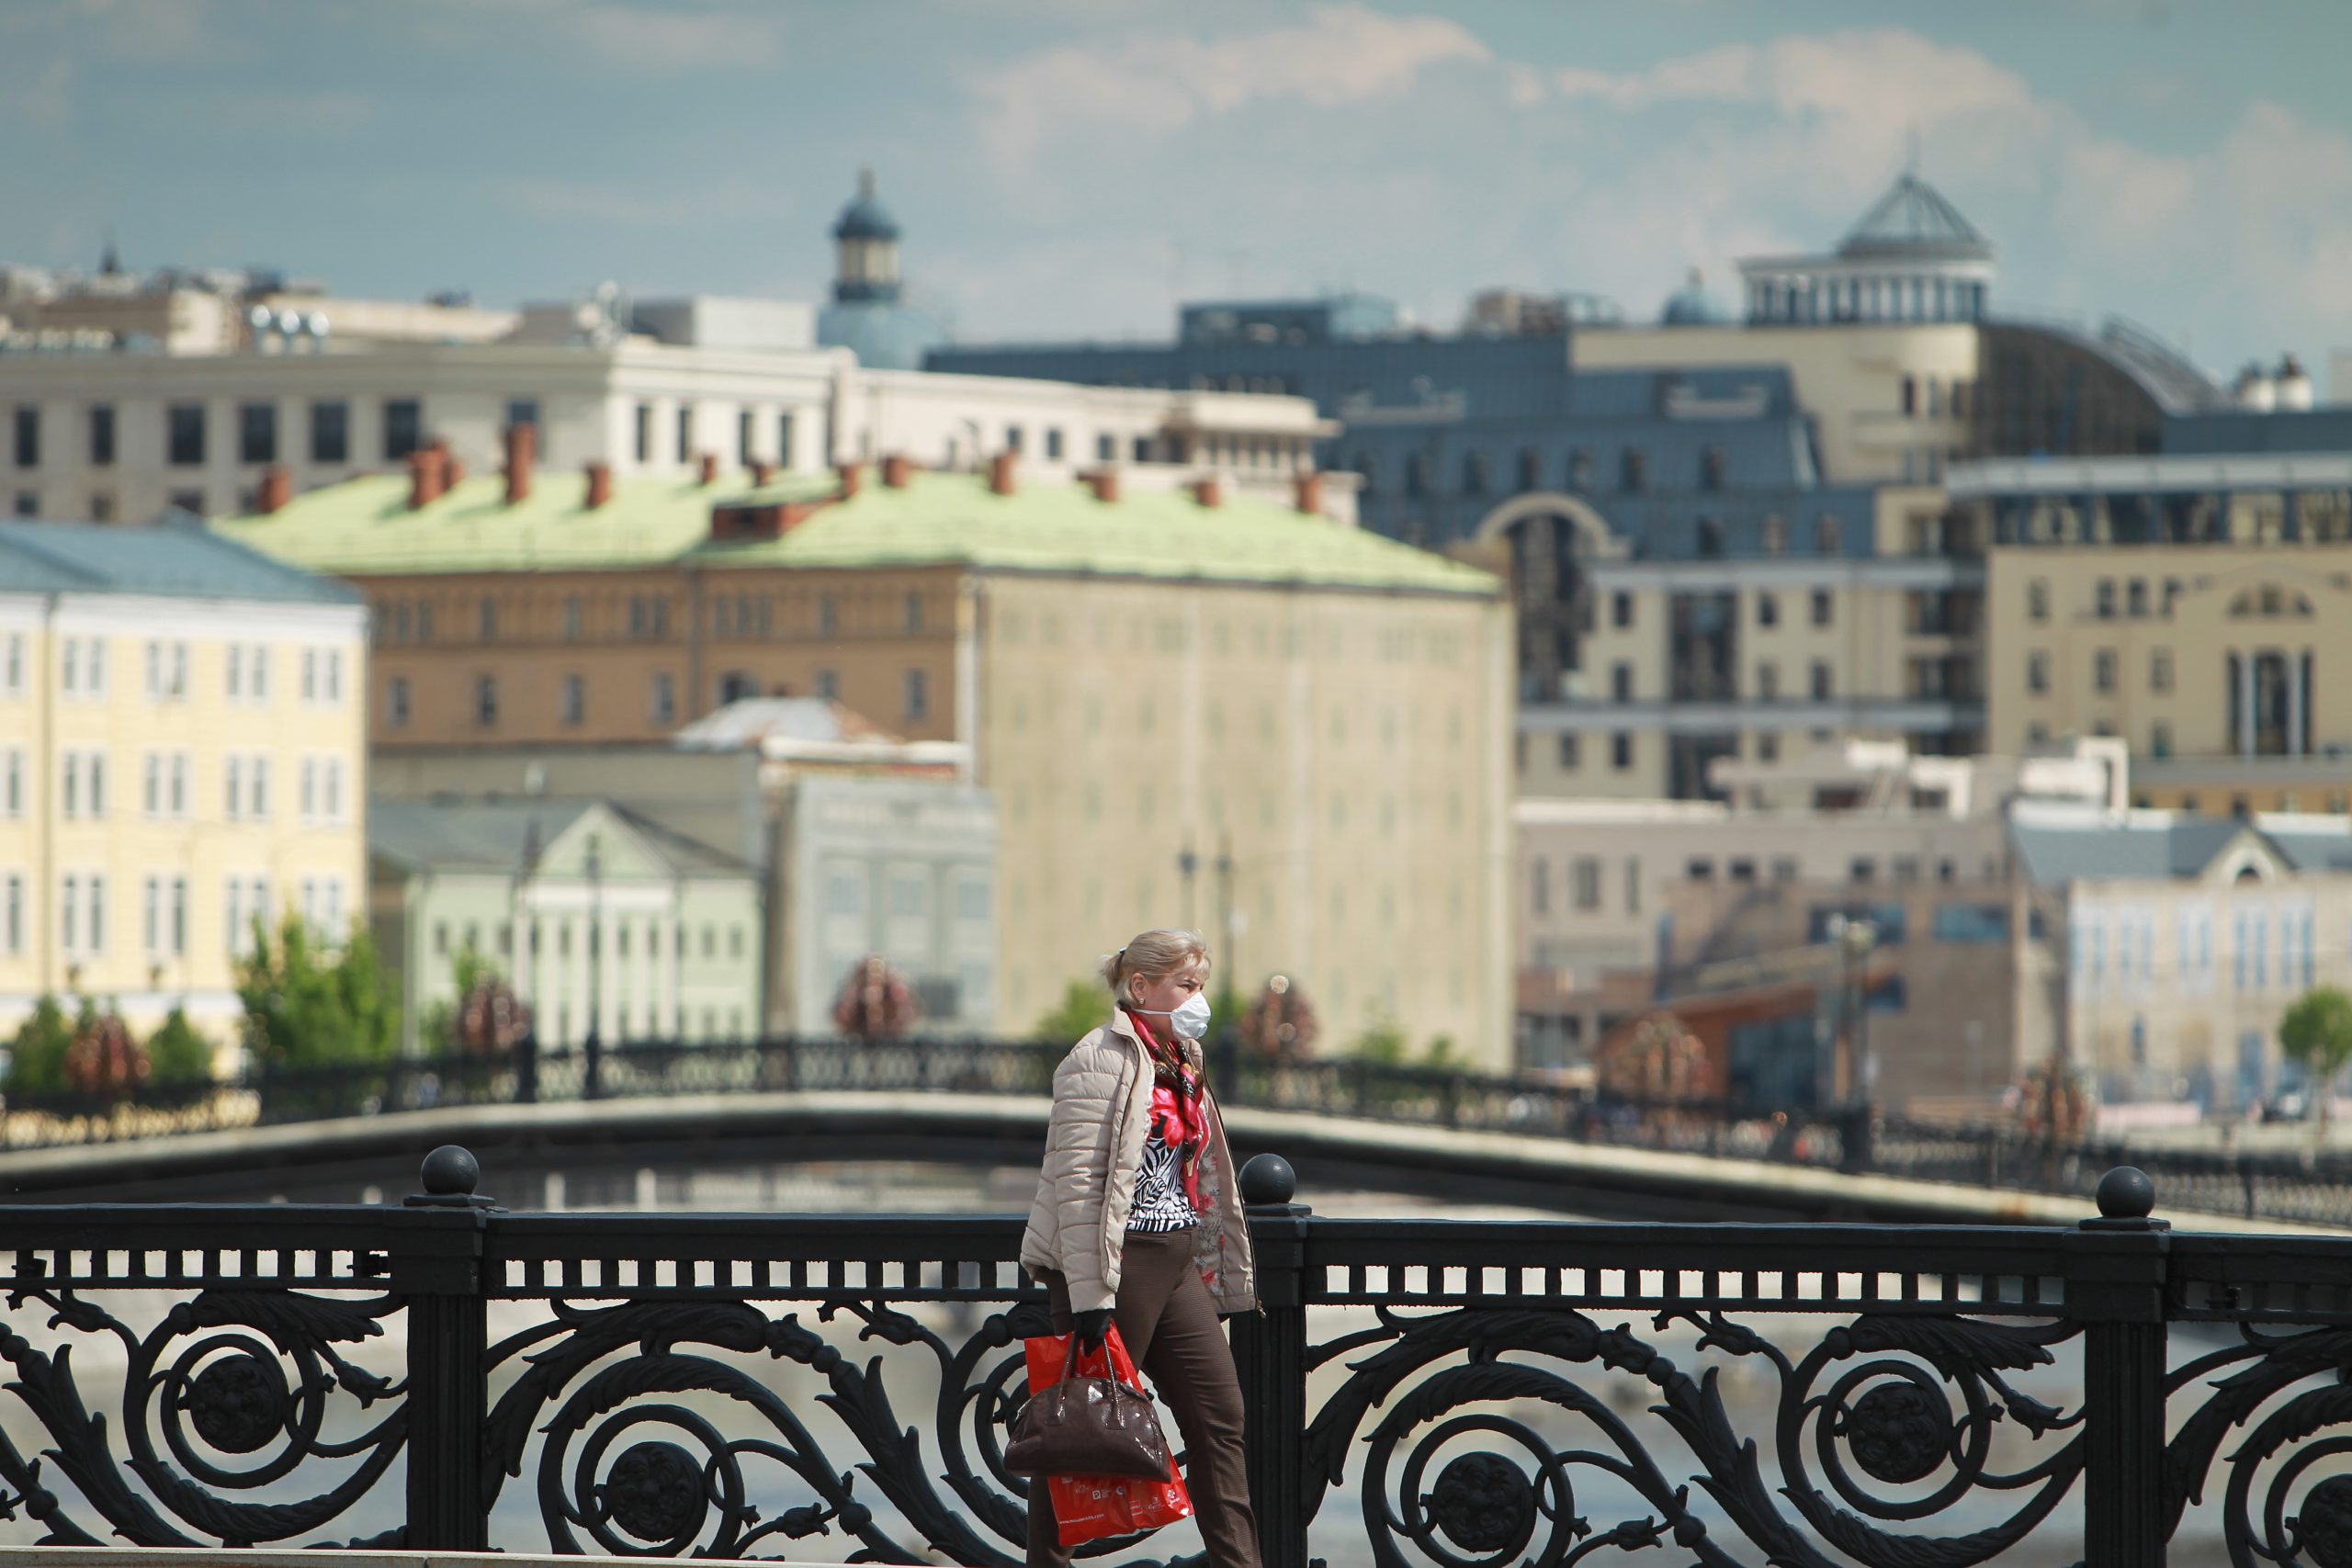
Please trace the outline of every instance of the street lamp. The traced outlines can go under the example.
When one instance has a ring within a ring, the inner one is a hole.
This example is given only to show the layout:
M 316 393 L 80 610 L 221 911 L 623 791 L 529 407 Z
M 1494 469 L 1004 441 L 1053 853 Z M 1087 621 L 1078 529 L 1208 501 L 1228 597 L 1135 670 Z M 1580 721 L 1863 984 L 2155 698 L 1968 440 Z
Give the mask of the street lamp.
M 601 1091 L 601 857 L 600 835 L 591 831 L 585 843 L 584 866 L 590 892 L 590 915 L 586 952 L 588 987 L 586 1031 L 584 1044 L 586 1080 L 584 1097 L 597 1099 Z
M 1866 918 L 1850 918 L 1841 913 L 1829 916 L 1826 932 L 1840 951 L 1846 984 L 1845 1027 L 1849 1094 L 1853 1098 L 1867 1104 L 1874 1083 L 1874 1066 L 1868 1051 L 1867 1003 L 1863 991 L 1867 961 L 1878 940 L 1876 924 Z

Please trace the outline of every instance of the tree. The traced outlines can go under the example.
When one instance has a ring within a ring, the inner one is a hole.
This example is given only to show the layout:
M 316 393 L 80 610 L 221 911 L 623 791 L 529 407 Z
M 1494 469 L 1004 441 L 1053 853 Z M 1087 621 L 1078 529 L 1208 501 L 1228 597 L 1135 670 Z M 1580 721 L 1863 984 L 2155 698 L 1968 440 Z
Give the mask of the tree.
M 1112 1004 L 1100 980 L 1074 979 L 1068 984 L 1060 1004 L 1039 1020 L 1035 1031 L 1037 1039 L 1056 1043 L 1074 1043 L 1088 1032 L 1111 1021 Z
M 83 1095 L 109 1102 L 131 1097 L 146 1081 L 151 1072 L 149 1058 L 110 1002 L 101 1010 L 95 1003 L 85 1000 L 65 1058 L 65 1076 L 73 1089 Z
M 41 996 L 13 1038 L 5 1085 L 11 1095 L 58 1093 L 66 1089 L 65 1058 L 74 1032 L 55 995 Z
M 2329 1122 L 2335 1078 L 2352 1059 L 2352 996 L 2335 987 L 2318 987 L 2307 992 L 2288 1008 L 2279 1023 L 2279 1040 L 2284 1055 L 2301 1065 L 2311 1080 L 2320 1109 L 2319 1134 L 2324 1141 Z
M 146 1044 L 153 1081 L 159 1084 L 206 1081 L 213 1076 L 213 1046 L 192 1027 L 183 1010 L 175 1006 Z
M 505 1051 L 531 1032 L 532 1011 L 515 994 L 494 962 L 468 942 L 453 959 L 453 997 L 436 1001 L 425 1010 L 421 1024 L 420 1041 L 428 1053 L 445 1047 L 473 1052 Z
M 1308 1055 L 1319 1031 L 1318 1021 L 1303 987 L 1284 975 L 1272 976 L 1238 1021 L 1241 1038 L 1254 1057 L 1270 1060 L 1295 1060 Z
M 256 921 L 253 950 L 236 965 L 236 990 L 243 1009 L 247 1045 L 255 1060 L 288 1067 L 387 1061 L 397 1052 L 399 1012 L 371 937 L 356 925 L 338 955 L 321 948 L 306 922 L 289 914 L 273 942 Z

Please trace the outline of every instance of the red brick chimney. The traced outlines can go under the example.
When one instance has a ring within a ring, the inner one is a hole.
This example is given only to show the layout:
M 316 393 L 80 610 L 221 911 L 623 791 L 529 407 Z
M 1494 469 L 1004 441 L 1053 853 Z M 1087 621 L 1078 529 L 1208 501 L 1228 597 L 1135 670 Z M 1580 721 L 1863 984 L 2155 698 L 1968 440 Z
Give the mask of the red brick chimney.
M 1012 496 L 1016 491 L 1016 473 L 1017 455 L 1010 451 L 997 453 L 991 459 L 989 468 L 989 487 L 990 492 L 1000 496 Z
M 284 464 L 271 466 L 265 470 L 261 478 L 254 506 L 255 513 L 264 515 L 273 514 L 285 507 L 291 499 L 290 471 Z
M 584 505 L 587 510 L 596 510 L 607 504 L 612 498 L 613 479 L 611 466 L 605 462 L 591 462 L 586 467 L 586 488 Z
M 1318 515 L 1322 513 L 1324 498 L 1323 477 L 1319 471 L 1309 468 L 1295 474 L 1294 483 L 1295 510 L 1303 514 Z
M 715 483 L 718 473 L 718 459 L 715 454 L 705 452 L 699 455 L 698 462 L 699 484 L 705 488 Z
M 755 488 L 763 488 L 773 481 L 778 472 L 778 465 L 773 461 L 758 460 L 752 465 L 752 482 Z
M 408 458 L 411 479 L 409 510 L 422 510 L 440 498 L 446 470 L 438 456 L 430 447 L 413 452 Z
M 880 468 L 882 481 L 888 488 L 902 490 L 908 487 L 913 468 L 910 458 L 901 452 L 884 456 Z
M 441 459 L 442 471 L 441 489 L 445 494 L 463 481 L 466 472 L 462 459 L 445 450 Z
M 864 474 L 864 463 L 854 460 L 841 462 L 836 466 L 842 499 L 849 500 L 858 495 L 862 488 Z
M 1202 507 L 1214 508 L 1221 506 L 1224 499 L 1224 488 L 1221 475 L 1211 474 L 1194 480 L 1191 488 L 1194 499 Z
M 1120 499 L 1120 475 L 1115 468 L 1102 468 L 1091 471 L 1083 477 L 1097 501 L 1108 504 L 1116 503 Z
M 527 500 L 531 492 L 536 455 L 537 427 L 534 423 L 519 423 L 506 426 L 504 434 L 505 459 L 505 502 L 508 506 L 517 505 Z

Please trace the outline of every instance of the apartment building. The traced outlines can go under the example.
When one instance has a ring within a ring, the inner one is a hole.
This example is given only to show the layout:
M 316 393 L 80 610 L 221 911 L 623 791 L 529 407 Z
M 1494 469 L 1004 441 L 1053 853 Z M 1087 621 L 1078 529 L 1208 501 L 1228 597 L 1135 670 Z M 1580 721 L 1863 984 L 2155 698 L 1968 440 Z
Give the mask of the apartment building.
M 0 524 L 0 1030 L 10 1028 L 43 995 L 112 998 L 136 1030 L 153 1027 L 175 1005 L 222 1040 L 233 1030 L 232 953 L 250 948 L 254 926 L 295 911 L 332 938 L 362 915 L 367 614 L 357 593 L 192 526 L 115 526 L 36 522 Z
M 1176 921 L 1207 927 L 1245 986 L 1277 969 L 1298 976 L 1339 1031 L 1392 1014 L 1418 1035 L 1447 1034 L 1483 1061 L 1508 1059 L 1510 956 L 1506 920 L 1510 613 L 1491 576 L 1335 522 L 1320 512 L 1317 476 L 1297 475 L 1289 507 L 1232 492 L 1213 470 L 1184 491 L 1128 490 L 1125 468 L 1058 483 L 1005 455 L 983 476 L 927 471 L 897 457 L 827 477 L 777 476 L 759 487 L 546 476 L 511 504 L 498 480 L 475 478 L 447 492 L 379 478 L 295 498 L 277 513 L 218 524 L 230 537 L 358 584 L 379 617 L 375 735 L 381 744 L 456 750 L 498 745 L 657 739 L 726 702 L 779 693 L 836 700 L 910 740 L 960 742 L 998 813 L 998 1027 L 1023 1030 L 1136 928 Z

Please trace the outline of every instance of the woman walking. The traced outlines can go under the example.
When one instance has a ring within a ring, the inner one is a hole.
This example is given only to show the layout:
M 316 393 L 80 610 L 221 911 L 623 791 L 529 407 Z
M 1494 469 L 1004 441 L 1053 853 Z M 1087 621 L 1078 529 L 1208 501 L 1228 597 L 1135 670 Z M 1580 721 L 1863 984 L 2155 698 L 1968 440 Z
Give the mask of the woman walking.
M 1189 931 L 1157 930 L 1141 934 L 1103 964 L 1115 1005 L 1110 1021 L 1080 1040 L 1056 1071 L 1045 1161 L 1020 1262 L 1047 1287 L 1056 1331 L 1075 1333 L 1082 1348 L 1099 1347 L 1114 1321 L 1126 1348 L 1175 1416 L 1187 1457 L 1186 1478 L 1211 1568 L 1258 1568 L 1255 1526 L 1243 1464 L 1243 1404 L 1219 1316 L 1255 1306 L 1250 1241 L 1221 1122 L 1204 1078 L 1199 1041 L 1208 1030 L 1208 955 L 1201 938 Z M 1045 1480 L 1030 1481 L 1027 1560 L 1031 1568 L 1068 1568 Z

